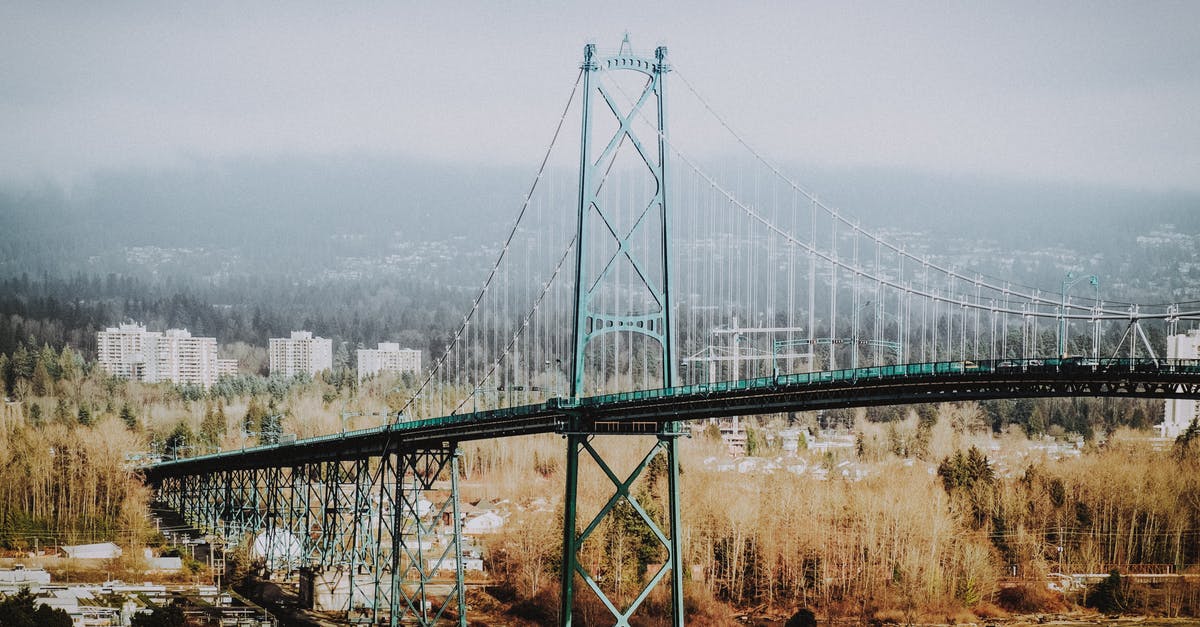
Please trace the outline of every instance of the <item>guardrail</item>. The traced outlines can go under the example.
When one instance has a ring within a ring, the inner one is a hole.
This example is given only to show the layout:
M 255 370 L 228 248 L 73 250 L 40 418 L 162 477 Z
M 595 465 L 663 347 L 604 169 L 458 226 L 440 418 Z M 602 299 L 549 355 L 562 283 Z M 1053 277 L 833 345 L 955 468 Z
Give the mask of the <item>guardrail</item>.
M 260 453 L 287 448 L 316 447 L 327 443 L 350 440 L 366 440 L 391 434 L 402 434 L 456 426 L 478 425 L 536 416 L 564 416 L 574 411 L 614 404 L 680 397 L 693 398 L 746 390 L 769 390 L 785 387 L 791 388 L 839 383 L 853 384 L 910 378 L 948 376 L 989 377 L 997 374 L 1027 376 L 1082 372 L 1103 373 L 1155 373 L 1200 374 L 1200 359 L 1105 358 L 1070 357 L 1066 358 L 945 361 L 875 366 L 804 373 L 794 373 L 763 377 L 607 394 L 576 399 L 552 398 L 537 404 L 428 418 L 399 421 L 386 425 L 228 451 L 219 452 L 147 465 L 151 467 L 168 467 L 175 464 L 226 458 L 247 453 Z

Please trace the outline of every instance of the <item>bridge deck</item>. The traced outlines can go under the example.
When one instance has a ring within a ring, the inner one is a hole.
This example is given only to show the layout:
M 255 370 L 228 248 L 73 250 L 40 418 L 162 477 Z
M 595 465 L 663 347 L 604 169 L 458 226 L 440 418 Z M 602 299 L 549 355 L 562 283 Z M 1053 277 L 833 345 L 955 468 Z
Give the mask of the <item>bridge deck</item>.
M 991 399 L 1078 396 L 1124 396 L 1150 398 L 1200 398 L 1200 360 L 1070 358 L 985 361 L 958 361 L 894 365 L 804 373 L 585 397 L 577 400 L 556 398 L 537 404 L 392 423 L 385 426 L 157 463 L 143 468 L 148 481 L 219 470 L 257 468 L 377 456 L 394 450 L 411 450 L 451 442 L 552 432 L 659 432 L 667 423 L 715 417 L 860 406 Z

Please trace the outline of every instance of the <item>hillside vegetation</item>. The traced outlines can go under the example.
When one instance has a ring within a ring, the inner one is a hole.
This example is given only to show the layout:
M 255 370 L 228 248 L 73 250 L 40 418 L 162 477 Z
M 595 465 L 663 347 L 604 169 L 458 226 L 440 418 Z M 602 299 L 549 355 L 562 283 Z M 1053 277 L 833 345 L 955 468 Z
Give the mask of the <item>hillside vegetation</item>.
M 1119 596 L 1122 611 L 1184 615 L 1200 614 L 1200 588 L 1180 582 L 1151 588 L 1127 581 L 1118 587 L 1051 594 L 1043 583 L 1057 572 L 1134 572 L 1146 568 L 1195 573 L 1200 557 L 1200 429 L 1191 429 L 1177 443 L 1155 446 L 1144 432 L 1125 428 L 1161 411 L 1153 403 L 1081 400 L 1006 405 L 964 404 L 849 412 L 836 416 L 790 415 L 746 419 L 754 455 L 766 460 L 754 472 L 738 472 L 713 427 L 680 441 L 682 532 L 690 613 L 713 624 L 729 618 L 733 608 L 785 616 L 804 606 L 830 616 L 936 618 L 1018 611 L 1047 611 Z M 0 427 L 0 544 L 13 550 L 54 543 L 114 540 L 130 546 L 150 541 L 146 491 L 125 459 L 132 452 L 180 455 L 255 444 L 282 432 L 308 436 L 379 424 L 371 414 L 402 398 L 405 381 L 373 381 L 359 388 L 336 374 L 312 380 L 232 379 L 208 393 L 165 385 L 147 385 L 111 379 L 68 348 L 22 348 L 0 358 L 7 396 Z M 487 541 L 487 564 L 501 596 L 536 620 L 557 603 L 565 445 L 559 436 L 538 436 L 463 444 L 463 498 L 504 498 L 513 503 L 505 529 Z M 621 500 L 584 544 L 580 560 L 613 597 L 628 603 L 666 559 L 661 544 L 633 507 Z M 783 452 L 775 435 L 784 427 L 821 433 L 826 428 L 853 425 L 855 444 L 838 452 Z M 629 490 L 658 526 L 665 528 L 665 467 L 659 457 Z M 622 477 L 649 451 L 653 439 L 598 437 L 594 445 Z M 583 460 L 579 525 L 585 526 L 612 493 L 612 484 L 590 459 Z M 1082 442 L 1081 453 L 1058 459 L 1047 452 L 1047 433 Z M 649 597 L 644 612 L 650 621 L 667 605 L 664 588 Z M 602 616 L 602 607 L 581 587 L 580 616 Z M 355 410 L 369 415 L 342 418 Z

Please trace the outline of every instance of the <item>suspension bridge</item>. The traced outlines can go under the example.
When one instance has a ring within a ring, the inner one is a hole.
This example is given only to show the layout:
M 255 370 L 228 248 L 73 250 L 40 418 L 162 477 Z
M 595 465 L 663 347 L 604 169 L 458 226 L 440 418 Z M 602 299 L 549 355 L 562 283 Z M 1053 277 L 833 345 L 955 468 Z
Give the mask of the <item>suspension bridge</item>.
M 740 137 L 668 59 L 666 47 L 638 55 L 625 41 L 616 51 L 589 45 L 542 162 L 481 288 L 430 369 L 389 423 L 381 427 L 158 463 L 143 470 L 158 499 L 198 530 L 231 545 L 258 538 L 268 571 L 314 577 L 348 591 L 339 606 L 353 624 L 467 624 L 458 467 L 461 442 L 542 433 L 560 433 L 566 440 L 559 623 L 572 625 L 577 595 L 594 594 L 618 625 L 627 625 L 655 588 L 668 588 L 670 624 L 685 624 L 677 445 L 689 420 L 849 407 L 991 399 L 1092 396 L 1200 399 L 1200 361 L 1164 358 L 1154 347 L 1200 320 L 1200 308 L 1181 303 L 1150 305 L 1103 299 L 1099 277 L 1068 275 L 1055 290 L 1042 290 L 973 270 L 901 238 L 873 232 L 812 194 Z M 660 544 L 662 557 L 633 594 L 618 595 L 581 557 L 581 550 L 618 506 L 630 508 Z M 715 160 L 693 152 L 668 127 L 667 76 L 745 155 L 739 162 Z M 593 517 L 578 510 L 581 461 L 590 459 L 613 486 L 611 496 Z M 647 447 L 631 474 L 618 476 L 595 444 L 599 437 Z M 665 467 L 666 506 L 649 508 L 631 488 L 652 463 Z M 579 120 L 578 144 L 561 131 L 574 118 Z M 1090 295 L 1073 297 L 1070 289 L 1086 281 Z M 564 154 L 578 159 L 576 168 L 559 163 Z

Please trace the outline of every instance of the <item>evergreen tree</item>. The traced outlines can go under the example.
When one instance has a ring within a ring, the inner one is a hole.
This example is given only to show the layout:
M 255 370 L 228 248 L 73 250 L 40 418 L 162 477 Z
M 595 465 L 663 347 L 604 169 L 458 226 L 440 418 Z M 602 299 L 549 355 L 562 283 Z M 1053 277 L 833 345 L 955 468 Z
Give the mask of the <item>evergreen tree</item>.
M 1087 605 L 1094 607 L 1105 613 L 1118 613 L 1123 612 L 1129 608 L 1130 597 L 1127 580 L 1123 580 L 1118 570 L 1113 569 L 1108 577 L 1095 585 L 1087 598 Z
M 278 443 L 282 430 L 281 420 L 283 415 L 277 409 L 273 400 L 269 404 L 267 409 L 260 418 L 259 425 L 259 440 L 260 444 L 273 444 Z
M 205 412 L 201 422 L 199 436 L 202 443 L 209 447 L 214 448 L 218 447 L 225 430 L 225 421 L 223 409 L 219 412 L 215 411 L 212 401 L 206 403 Z
M 155 608 L 151 614 L 139 614 L 135 615 L 130 623 L 131 627 L 183 627 L 186 623 L 184 612 L 178 605 L 168 605 L 167 606 Z
M 165 444 L 165 454 L 169 457 L 176 457 L 183 456 L 192 444 L 195 438 L 190 428 L 186 422 L 180 422 L 166 439 Z
M 71 627 L 73 623 L 69 615 L 61 609 L 54 609 L 44 605 L 40 605 L 35 608 L 35 596 L 27 588 L 23 588 L 15 594 L 5 597 L 0 603 L 0 626 L 9 627 Z
M 53 389 L 53 379 L 48 369 L 44 363 L 39 360 L 36 364 L 33 371 L 31 379 L 32 391 L 35 396 L 46 396 L 50 394 Z
M 28 411 L 27 418 L 30 424 L 36 427 L 41 425 L 43 421 L 42 410 L 41 405 L 37 403 L 30 403 L 26 406 Z
M 992 509 L 995 491 L 995 473 L 987 457 L 977 448 L 973 446 L 964 454 L 961 450 L 946 458 L 938 465 L 937 472 L 947 493 L 953 498 L 965 503 L 965 507 L 971 514 L 976 528 L 981 528 L 987 521 Z
M 129 430 L 136 430 L 138 426 L 137 416 L 131 406 L 127 402 L 122 405 L 120 410 L 119 417 Z
M 252 397 L 242 421 L 244 434 L 248 434 L 257 432 L 264 418 L 269 415 L 257 397 Z
M 13 354 L 11 361 L 11 375 L 12 379 L 11 383 L 15 383 L 16 379 L 28 379 L 32 377 L 34 366 L 35 368 L 36 357 L 21 343 Z
M 59 355 L 48 344 L 44 344 L 37 356 L 37 364 L 45 367 L 48 373 L 54 381 L 60 378 L 61 372 L 59 365 Z
M 73 381 L 81 376 L 84 365 L 82 357 L 68 346 L 64 346 L 58 357 L 57 363 L 58 371 L 58 376 L 60 380 Z
M 1197 450 L 1200 449 L 1200 423 L 1197 419 L 1193 419 L 1188 426 L 1175 440 L 1173 448 L 1173 452 L 1176 458 L 1180 460 L 1186 459 L 1195 455 Z
M 53 416 L 55 421 L 61 424 L 68 424 L 71 422 L 72 418 L 65 399 L 60 397 L 57 400 Z

